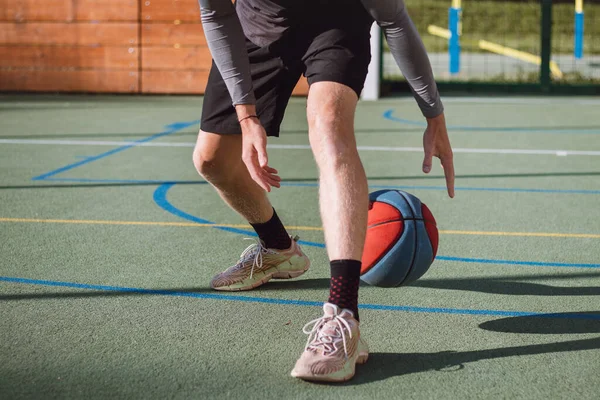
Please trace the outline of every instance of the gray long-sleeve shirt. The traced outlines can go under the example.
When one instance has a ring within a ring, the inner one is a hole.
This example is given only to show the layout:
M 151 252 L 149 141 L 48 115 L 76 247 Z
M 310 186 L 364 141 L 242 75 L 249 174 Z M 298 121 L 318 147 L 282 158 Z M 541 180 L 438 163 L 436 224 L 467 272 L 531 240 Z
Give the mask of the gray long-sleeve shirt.
M 226 84 L 234 105 L 255 103 L 249 64 L 245 43 L 245 35 L 259 46 L 266 46 L 286 29 L 285 24 L 277 24 L 286 19 L 286 10 L 290 2 L 260 0 L 264 12 L 267 8 L 272 23 L 269 27 L 259 23 L 251 15 L 254 11 L 250 0 L 237 0 L 237 6 L 240 10 L 240 17 L 244 18 L 244 27 L 250 32 L 245 32 L 231 0 L 199 0 L 201 8 L 201 18 L 211 55 Z M 443 113 L 443 107 L 424 45 L 407 11 L 403 0 L 361 0 L 363 5 L 382 29 L 394 58 L 410 86 L 414 96 L 424 116 L 431 118 Z

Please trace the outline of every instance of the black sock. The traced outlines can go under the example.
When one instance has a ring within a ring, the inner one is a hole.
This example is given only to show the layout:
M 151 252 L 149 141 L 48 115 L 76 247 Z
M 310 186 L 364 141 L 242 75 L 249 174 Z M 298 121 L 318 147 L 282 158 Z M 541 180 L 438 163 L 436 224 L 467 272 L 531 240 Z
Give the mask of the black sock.
M 250 224 L 263 242 L 266 248 L 282 250 L 290 249 L 291 245 L 291 239 L 274 209 L 273 210 L 273 215 L 269 221 L 262 223 Z
M 353 312 L 356 319 L 359 320 L 358 309 L 358 293 L 360 281 L 360 275 L 361 261 L 353 260 L 335 260 L 330 262 L 331 275 L 329 303 L 335 304 L 341 309 L 345 308 Z

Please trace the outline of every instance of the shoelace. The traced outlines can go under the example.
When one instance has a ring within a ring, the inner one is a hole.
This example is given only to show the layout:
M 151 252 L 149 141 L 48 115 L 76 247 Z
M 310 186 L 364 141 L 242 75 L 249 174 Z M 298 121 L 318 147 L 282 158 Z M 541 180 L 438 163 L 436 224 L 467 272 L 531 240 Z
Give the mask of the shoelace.
M 261 268 L 263 264 L 263 253 L 274 253 L 268 249 L 264 247 L 260 239 L 250 238 L 244 238 L 244 240 L 255 240 L 255 242 L 246 248 L 242 253 L 240 257 L 240 265 L 242 265 L 246 262 L 252 260 L 252 265 L 250 274 L 250 278 L 254 277 L 253 276 L 253 272 L 255 268 Z
M 324 316 L 309 322 L 303 327 L 303 333 L 308 334 L 309 336 L 304 350 L 322 348 L 326 352 L 333 352 L 336 350 L 335 346 L 335 339 L 339 339 L 341 337 L 346 358 L 348 357 L 346 341 L 346 335 L 343 328 L 345 327 L 349 333 L 349 337 L 352 338 L 352 332 L 349 323 L 338 315 L 333 316 Z M 336 324 L 335 329 L 335 335 L 327 335 L 320 331 L 328 322 L 333 322 Z

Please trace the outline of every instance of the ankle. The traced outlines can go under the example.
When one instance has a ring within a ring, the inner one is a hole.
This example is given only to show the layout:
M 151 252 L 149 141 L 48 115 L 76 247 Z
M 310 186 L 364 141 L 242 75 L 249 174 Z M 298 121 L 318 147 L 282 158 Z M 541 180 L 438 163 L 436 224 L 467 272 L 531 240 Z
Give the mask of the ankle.
M 328 302 L 336 305 L 341 309 L 347 309 L 352 311 L 356 320 L 359 320 L 358 307 L 358 293 L 360 281 L 360 275 L 361 261 L 355 260 L 347 260 L 331 260 L 330 265 L 331 270 L 330 293 Z
M 292 244 L 292 240 L 286 230 L 274 209 L 273 210 L 273 215 L 267 222 L 261 223 L 250 223 L 266 248 L 281 250 L 286 250 L 290 248 Z

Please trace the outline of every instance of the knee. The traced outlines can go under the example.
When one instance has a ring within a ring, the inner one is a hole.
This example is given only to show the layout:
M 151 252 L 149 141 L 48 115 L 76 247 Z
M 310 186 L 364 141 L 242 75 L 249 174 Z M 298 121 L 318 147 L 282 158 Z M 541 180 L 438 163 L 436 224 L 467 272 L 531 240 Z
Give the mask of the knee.
M 309 126 L 309 134 L 318 134 L 322 136 L 330 136 L 341 129 L 354 125 L 352 123 L 348 124 L 344 119 L 344 112 L 341 99 L 336 96 L 319 96 L 319 99 L 310 98 L 307 107 L 307 118 Z
M 232 173 L 234 166 L 231 159 L 215 149 L 197 144 L 193 152 L 193 163 L 196 170 L 202 177 L 213 184 L 227 181 Z
M 325 110 L 314 115 L 310 124 L 309 133 L 312 150 L 318 165 L 333 167 L 350 162 L 358 156 L 353 129 L 353 124 L 340 118 L 336 112 Z
M 309 124 L 309 136 L 315 157 L 318 164 L 334 164 L 343 163 L 358 156 L 354 131 L 354 109 L 356 105 L 356 96 L 352 90 L 337 84 L 326 84 L 311 88 L 307 110 L 307 117 Z
M 207 179 L 217 171 L 219 170 L 218 164 L 219 164 L 214 155 L 204 153 L 203 150 L 196 147 L 193 153 L 193 163 L 196 170 L 201 176 Z

